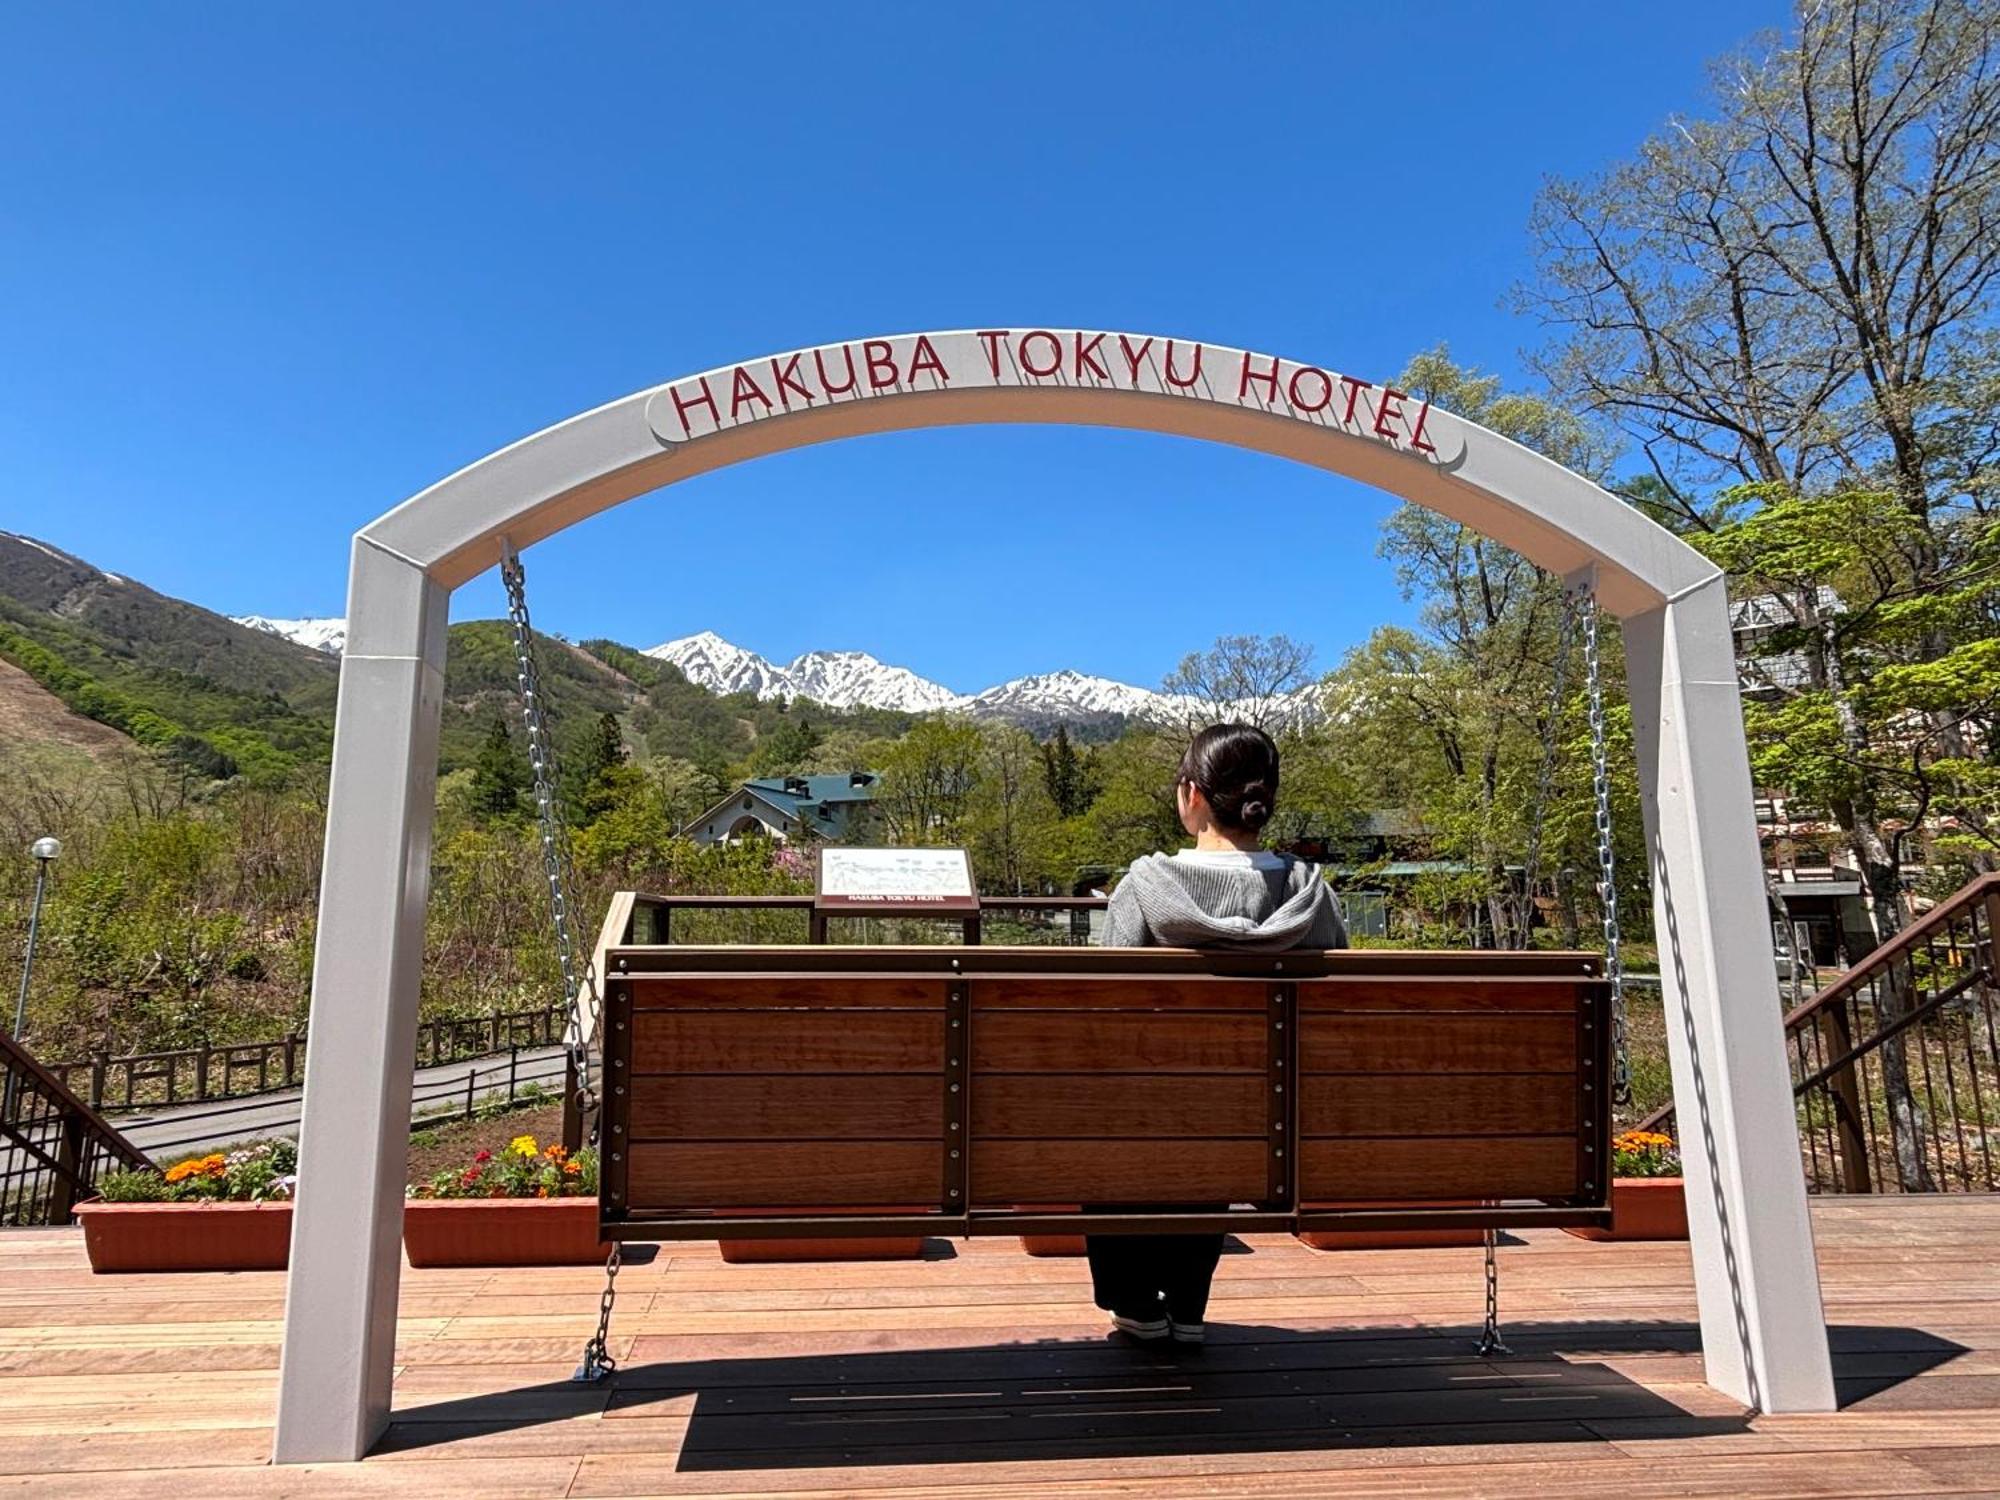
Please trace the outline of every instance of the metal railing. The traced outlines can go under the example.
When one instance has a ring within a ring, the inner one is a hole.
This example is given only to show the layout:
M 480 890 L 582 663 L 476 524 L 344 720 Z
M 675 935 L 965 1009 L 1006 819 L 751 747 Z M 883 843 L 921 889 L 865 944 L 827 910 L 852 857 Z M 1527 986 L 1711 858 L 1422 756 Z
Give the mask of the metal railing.
M 99 1178 L 109 1170 L 150 1166 L 149 1160 L 10 1037 L 0 1036 L 0 1226 L 67 1225 L 76 1203 L 93 1195 Z
M 1091 943 L 1089 915 L 1107 905 L 1105 897 L 1049 896 L 982 896 L 978 914 L 880 917 L 859 913 L 826 914 L 817 912 L 811 895 L 694 896 L 633 893 L 633 919 L 628 941 L 644 944 L 694 943 L 715 944 L 982 942 L 1076 946 Z
M 119 1056 L 100 1054 L 84 1060 L 47 1064 L 46 1071 L 101 1113 L 117 1113 L 241 1099 L 297 1087 L 302 1083 L 307 1034 L 303 1029 L 273 1040 L 193 1047 Z M 434 1019 L 420 1024 L 415 1059 L 420 1068 L 519 1049 L 557 1045 L 562 1039 L 564 1015 L 560 1006 L 519 1011 Z
M 1837 1193 L 2000 1192 L 2000 925 L 2000 874 L 1976 879 L 1889 940 L 1784 1018 L 1808 1190 Z M 1639 1128 L 1672 1128 L 1671 1102 L 1647 1116 Z

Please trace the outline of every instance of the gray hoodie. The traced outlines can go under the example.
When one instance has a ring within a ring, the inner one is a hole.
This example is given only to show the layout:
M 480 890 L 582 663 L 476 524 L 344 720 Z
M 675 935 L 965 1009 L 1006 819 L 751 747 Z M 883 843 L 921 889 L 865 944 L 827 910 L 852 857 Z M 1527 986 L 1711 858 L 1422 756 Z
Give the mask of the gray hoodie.
M 1106 947 L 1165 946 L 1259 951 L 1347 947 L 1347 936 L 1339 905 L 1319 866 L 1289 857 L 1228 863 L 1156 854 L 1135 861 L 1110 898 L 1101 940 Z

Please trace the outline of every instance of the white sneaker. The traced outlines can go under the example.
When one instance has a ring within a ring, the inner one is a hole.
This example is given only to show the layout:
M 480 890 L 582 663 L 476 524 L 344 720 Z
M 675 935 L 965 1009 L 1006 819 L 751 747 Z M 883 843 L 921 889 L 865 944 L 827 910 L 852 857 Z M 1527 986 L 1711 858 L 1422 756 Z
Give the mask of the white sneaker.
M 1200 1345 L 1205 1342 L 1205 1331 L 1204 1324 L 1200 1322 L 1185 1323 L 1178 1321 L 1170 1321 L 1169 1325 L 1171 1337 L 1176 1343 Z
M 1152 1341 L 1163 1339 L 1169 1336 L 1169 1321 L 1164 1318 L 1145 1320 L 1114 1314 L 1111 1318 L 1112 1325 L 1116 1330 L 1139 1340 Z

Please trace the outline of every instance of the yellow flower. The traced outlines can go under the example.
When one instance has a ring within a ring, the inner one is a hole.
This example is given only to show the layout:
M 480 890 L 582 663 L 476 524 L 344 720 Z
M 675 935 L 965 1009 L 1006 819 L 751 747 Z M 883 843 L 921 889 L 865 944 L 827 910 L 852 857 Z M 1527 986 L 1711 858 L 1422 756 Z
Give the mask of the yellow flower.
M 177 1164 L 167 1170 L 165 1174 L 165 1181 L 169 1183 L 177 1183 L 185 1179 L 199 1169 L 200 1162 L 191 1159 Z
M 534 1158 L 540 1150 L 534 1136 L 524 1134 L 513 1139 L 508 1148 L 510 1152 L 525 1158 Z

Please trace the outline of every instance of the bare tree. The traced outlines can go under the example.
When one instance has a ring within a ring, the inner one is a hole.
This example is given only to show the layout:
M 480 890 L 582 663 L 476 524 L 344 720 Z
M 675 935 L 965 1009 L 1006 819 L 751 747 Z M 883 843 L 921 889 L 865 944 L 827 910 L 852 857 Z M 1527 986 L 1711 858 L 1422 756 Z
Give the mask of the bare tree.
M 1180 702 L 1169 727 L 1189 732 L 1219 721 L 1250 723 L 1276 736 L 1292 728 L 1311 707 L 1312 648 L 1283 636 L 1236 635 L 1219 637 L 1207 651 L 1188 654 L 1162 684 L 1162 691 Z
M 1614 416 L 1637 441 L 1670 492 L 1698 519 L 1692 488 L 1720 479 L 1782 482 L 1799 489 L 1841 473 L 1886 472 L 1912 513 L 1925 518 L 1936 499 L 1929 427 L 1941 419 L 1935 391 L 1977 338 L 2000 266 L 2000 11 L 1981 0 L 1827 0 L 1802 6 L 1798 38 L 1724 60 L 1715 67 L 1715 119 L 1676 119 L 1634 159 L 1591 181 L 1550 181 L 1531 220 L 1539 269 L 1519 300 L 1560 331 L 1538 363 L 1567 402 Z

